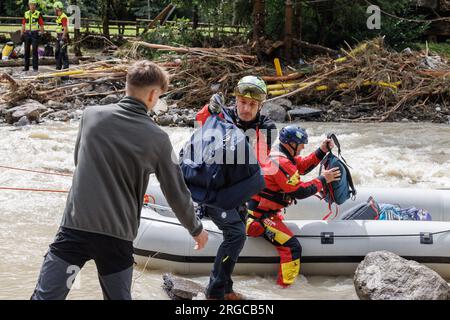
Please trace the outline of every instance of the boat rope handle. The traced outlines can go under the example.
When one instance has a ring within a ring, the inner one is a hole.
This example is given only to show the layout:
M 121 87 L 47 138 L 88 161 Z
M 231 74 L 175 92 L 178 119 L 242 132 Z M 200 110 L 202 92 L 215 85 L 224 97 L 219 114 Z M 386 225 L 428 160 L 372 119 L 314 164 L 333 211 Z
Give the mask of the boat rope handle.
M 417 237 L 421 235 L 419 234 L 405 234 L 403 235 L 335 235 L 332 237 L 337 238 L 362 238 L 383 237 Z M 182 226 L 180 223 L 172 222 L 153 218 L 141 217 L 142 219 L 152 221 L 164 223 L 173 225 Z M 322 238 L 322 236 L 320 235 L 294 235 L 295 238 Z M 429 232 L 430 235 L 434 235 L 446 233 L 450 233 L 450 230 L 442 230 L 444 231 L 433 232 Z M 213 230 L 205 229 L 206 231 L 217 234 L 222 234 L 222 232 L 218 232 Z

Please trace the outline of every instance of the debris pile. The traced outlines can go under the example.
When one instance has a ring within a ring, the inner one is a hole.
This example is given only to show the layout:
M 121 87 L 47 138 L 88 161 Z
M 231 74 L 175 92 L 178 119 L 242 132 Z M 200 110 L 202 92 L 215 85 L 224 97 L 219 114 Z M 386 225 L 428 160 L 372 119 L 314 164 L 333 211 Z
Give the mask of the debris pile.
M 450 64 L 439 56 L 429 56 L 429 52 L 415 52 L 411 50 L 405 50 L 399 53 L 390 51 L 384 48 L 382 39 L 376 39 L 361 44 L 348 52 L 345 56 L 337 59 L 323 56 L 303 65 L 300 70 L 286 76 L 264 77 L 269 83 L 269 90 L 272 97 L 296 97 L 296 103 L 316 103 L 327 106 L 334 100 L 341 103 L 335 104 L 345 108 L 353 106 L 357 109 L 364 109 L 364 115 L 354 112 L 356 121 L 384 121 L 393 120 L 406 115 L 419 116 L 426 112 L 426 107 L 438 103 L 443 104 L 445 110 L 450 112 Z
M 31 99 L 45 105 L 65 105 L 80 109 L 89 105 L 112 103 L 119 100 L 124 93 L 127 68 L 133 61 L 142 57 L 142 50 L 158 51 L 164 53 L 153 61 L 165 68 L 171 76 L 171 87 L 165 97 L 166 102 L 172 106 L 161 113 L 171 116 L 162 118 L 167 125 L 191 124 L 194 112 L 208 102 L 212 94 L 220 90 L 230 98 L 237 80 L 246 75 L 260 75 L 268 84 L 270 98 L 267 104 L 284 101 L 282 105 L 286 112 L 279 112 L 278 107 L 265 108 L 277 110 L 281 121 L 302 117 L 306 114 L 319 116 L 319 120 L 328 121 L 397 121 L 404 119 L 450 122 L 450 64 L 443 58 L 431 55 L 427 52 L 416 52 L 409 49 L 399 53 L 388 50 L 383 45 L 382 38 L 362 43 L 336 59 L 326 55 L 307 62 L 303 61 L 296 67 L 288 66 L 283 71 L 278 63 L 275 67 L 259 65 L 257 56 L 249 54 L 252 50 L 246 47 L 222 48 L 197 48 L 177 47 L 134 41 L 124 49 L 119 49 L 121 58 L 110 58 L 106 60 L 85 63 L 72 67 L 69 71 L 45 73 L 32 76 L 16 77 L 0 72 L 0 108 L 0 112 L 19 106 L 21 102 Z M 286 104 L 284 98 L 288 98 L 294 103 Z M 185 120 L 185 114 L 190 116 Z

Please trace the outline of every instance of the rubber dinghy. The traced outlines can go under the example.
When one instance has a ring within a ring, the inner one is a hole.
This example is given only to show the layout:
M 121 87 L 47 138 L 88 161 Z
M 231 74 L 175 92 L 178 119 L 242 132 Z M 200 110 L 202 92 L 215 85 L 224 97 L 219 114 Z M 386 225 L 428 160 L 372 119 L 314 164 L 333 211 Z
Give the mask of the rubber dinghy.
M 339 214 L 335 219 L 339 220 L 341 215 L 353 207 L 361 203 L 365 203 L 371 196 L 379 203 L 397 204 L 404 208 L 413 206 L 422 209 L 427 210 L 431 215 L 433 221 L 450 221 L 450 189 L 437 190 L 429 189 L 373 188 L 357 188 L 358 193 L 354 201 L 349 200 L 339 207 Z M 291 220 L 321 220 L 328 212 L 328 205 L 325 201 L 321 200 L 316 197 L 311 197 L 298 201 L 298 203 L 287 208 L 286 215 L 286 219 Z M 162 206 L 168 206 L 167 202 L 158 184 L 150 184 L 146 192 L 150 197 L 150 201 L 154 204 Z
M 333 220 L 325 221 L 321 220 L 328 210 L 328 204 L 314 197 L 303 200 L 287 209 L 286 222 L 299 239 L 303 249 L 301 272 L 307 275 L 352 275 L 359 263 L 367 253 L 379 250 L 387 250 L 409 259 L 417 261 L 430 267 L 446 278 L 450 280 L 450 190 L 391 189 L 371 188 L 359 188 L 355 201 L 347 201 L 340 209 L 341 214 L 351 208 L 366 201 L 372 195 L 378 203 L 398 204 L 402 207 L 414 206 L 426 210 L 431 214 L 433 221 L 394 221 L 340 220 L 340 214 Z M 218 248 L 222 240 L 221 231 L 207 218 L 203 219 L 204 226 L 211 233 L 207 247 L 201 251 L 193 251 L 194 241 L 181 225 L 167 206 L 167 202 L 158 185 L 150 185 L 147 191 L 152 207 L 143 209 L 139 232 L 134 244 L 136 262 L 147 264 L 147 268 L 164 270 L 182 274 L 191 274 L 208 275 Z M 261 238 L 248 238 L 235 269 L 236 274 L 266 274 L 275 275 L 278 269 L 279 258 L 274 247 Z
M 396 221 L 338 220 L 327 221 L 317 220 L 287 220 L 287 224 L 298 238 L 303 248 L 301 273 L 307 275 L 352 275 L 360 261 L 370 252 L 381 250 L 387 250 L 406 258 L 423 263 L 437 272 L 446 279 L 450 279 L 450 222 L 420 221 Z M 165 207 L 153 206 L 154 209 L 145 208 L 142 213 L 141 223 L 137 237 L 134 243 L 136 263 L 146 265 L 147 269 L 158 269 L 183 274 L 209 275 L 218 247 L 222 241 L 221 231 L 208 219 L 202 219 L 204 226 L 209 232 L 209 242 L 204 250 L 194 251 L 194 241 L 169 210 Z M 279 258 L 274 247 L 261 238 L 248 238 L 235 269 L 235 274 L 275 275 L 278 269 Z

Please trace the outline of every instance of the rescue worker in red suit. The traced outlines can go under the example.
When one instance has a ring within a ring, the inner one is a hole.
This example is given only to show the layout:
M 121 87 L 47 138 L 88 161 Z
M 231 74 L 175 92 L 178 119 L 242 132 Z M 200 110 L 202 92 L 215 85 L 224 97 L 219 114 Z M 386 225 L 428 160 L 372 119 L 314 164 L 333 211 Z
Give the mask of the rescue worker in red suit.
M 293 283 L 300 271 L 300 261 L 302 250 L 300 243 L 289 228 L 285 225 L 281 211 L 297 199 L 305 199 L 323 190 L 327 183 L 340 180 L 341 173 L 338 168 L 326 171 L 320 176 L 308 182 L 302 182 L 300 176 L 309 173 L 319 164 L 329 150 L 334 147 L 333 141 L 329 139 L 324 140 L 319 148 L 311 154 L 301 158 L 300 153 L 308 142 L 308 136 L 305 130 L 296 126 L 288 126 L 281 130 L 279 136 L 280 144 L 275 146 L 272 150 L 268 160 L 262 167 L 265 177 L 266 188 L 248 203 L 249 216 L 247 222 L 247 236 L 262 237 L 275 246 L 280 256 L 280 264 L 277 281 L 280 286 L 287 287 Z
M 249 142 L 255 147 L 256 151 L 261 153 L 261 158 L 267 158 L 272 144 L 272 138 L 276 139 L 277 133 L 275 123 L 269 118 L 259 113 L 267 94 L 267 86 L 263 80 L 254 76 L 248 76 L 241 79 L 235 88 L 236 105 L 229 108 L 224 107 L 224 99 L 222 95 L 216 93 L 211 99 L 209 105 L 205 106 L 198 114 L 196 120 L 203 125 L 212 114 L 216 114 L 233 122 L 246 135 Z M 241 294 L 237 293 L 233 290 L 233 282 L 231 278 L 237 260 L 246 240 L 246 227 L 247 209 L 244 202 L 240 207 L 232 210 L 227 210 L 203 205 L 203 213 L 211 219 L 223 233 L 223 240 L 217 252 L 206 293 L 207 299 L 232 300 L 240 300 L 244 298 Z

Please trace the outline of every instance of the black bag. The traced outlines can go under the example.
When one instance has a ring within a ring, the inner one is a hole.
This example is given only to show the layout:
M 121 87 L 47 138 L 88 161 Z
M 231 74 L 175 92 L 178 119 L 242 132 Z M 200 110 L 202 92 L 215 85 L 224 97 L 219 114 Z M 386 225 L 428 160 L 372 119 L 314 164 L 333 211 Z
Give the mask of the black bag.
M 377 202 L 371 196 L 366 203 L 363 203 L 356 206 L 346 212 L 342 215 L 342 220 L 378 220 L 381 210 Z

